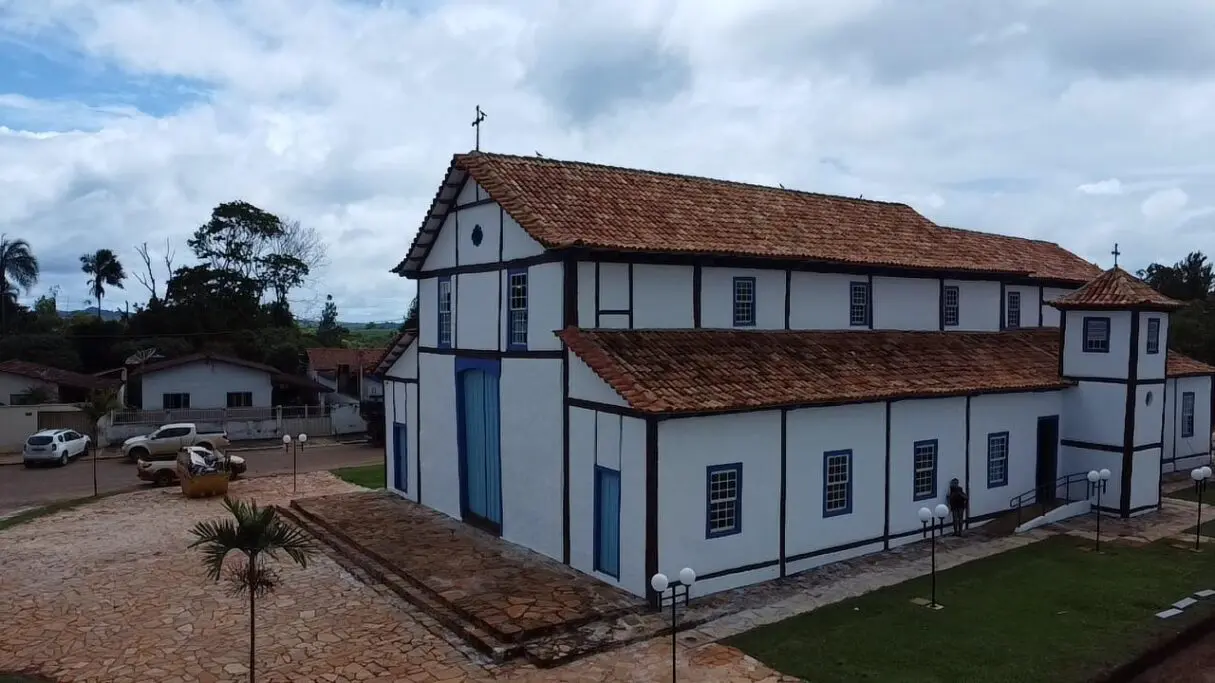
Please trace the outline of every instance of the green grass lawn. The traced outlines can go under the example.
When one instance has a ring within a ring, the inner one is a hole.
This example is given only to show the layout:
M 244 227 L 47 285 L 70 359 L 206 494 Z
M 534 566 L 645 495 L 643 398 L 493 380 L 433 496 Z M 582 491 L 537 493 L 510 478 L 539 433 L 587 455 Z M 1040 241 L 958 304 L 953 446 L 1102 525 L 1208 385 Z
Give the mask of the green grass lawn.
M 914 683 L 1086 681 L 1099 671 L 1121 664 L 1162 636 L 1175 632 L 1212 610 L 1210 605 L 1191 607 L 1183 616 L 1164 622 L 1153 615 L 1197 590 L 1215 587 L 1215 547 L 1209 553 L 1191 553 L 1164 542 L 1136 548 L 1104 544 L 1101 554 L 1081 550 L 1092 545 L 1077 538 L 1059 536 L 1013 551 L 976 561 L 938 574 L 938 601 L 946 607 L 938 612 L 910 603 L 912 598 L 929 596 L 929 578 L 925 577 L 842 602 L 737 636 L 728 642 L 782 672 L 820 683 L 867 681 Z
M 1197 501 L 1197 495 L 1195 487 L 1192 483 L 1182 488 L 1165 494 L 1166 497 L 1194 502 Z M 1203 493 L 1203 500 L 1204 504 L 1215 504 L 1215 486 L 1208 485 L 1206 489 Z
M 371 489 L 381 489 L 386 487 L 384 464 L 375 464 L 364 466 L 334 469 L 332 473 L 342 479 L 356 485 Z

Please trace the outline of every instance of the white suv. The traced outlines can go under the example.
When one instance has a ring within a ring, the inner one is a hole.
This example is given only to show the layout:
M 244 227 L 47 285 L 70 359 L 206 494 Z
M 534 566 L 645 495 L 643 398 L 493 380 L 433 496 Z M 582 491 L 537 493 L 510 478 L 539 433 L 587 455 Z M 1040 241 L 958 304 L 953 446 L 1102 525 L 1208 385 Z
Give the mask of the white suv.
M 89 437 L 69 429 L 46 429 L 38 432 L 28 438 L 23 448 L 23 463 L 27 467 L 37 464 L 52 464 L 65 465 L 72 459 L 87 453 L 90 441 Z

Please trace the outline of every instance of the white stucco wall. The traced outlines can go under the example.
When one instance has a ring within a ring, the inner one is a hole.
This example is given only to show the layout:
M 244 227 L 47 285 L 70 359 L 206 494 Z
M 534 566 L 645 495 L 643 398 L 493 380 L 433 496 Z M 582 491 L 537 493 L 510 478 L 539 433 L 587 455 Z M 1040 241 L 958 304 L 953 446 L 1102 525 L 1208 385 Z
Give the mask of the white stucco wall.
M 885 506 L 881 493 L 885 485 L 885 402 L 789 411 L 786 418 L 787 440 L 786 466 L 787 470 L 786 538 L 787 573 L 794 573 L 881 548 L 885 521 Z M 827 451 L 852 450 L 851 473 L 852 489 L 851 512 L 832 516 L 824 516 L 824 459 Z M 871 538 L 879 539 L 876 543 L 841 552 L 794 559 L 798 556 Z
M 992 281 L 953 280 L 947 279 L 943 282 L 947 286 L 957 286 L 959 291 L 959 325 L 945 328 L 954 331 L 994 331 L 1000 328 L 1000 283 Z
M 1061 427 L 1061 438 L 1070 440 L 1121 447 L 1124 436 L 1124 419 L 1126 407 L 1126 384 L 1082 381 L 1078 385 L 1065 391 L 1063 401 L 1065 418 Z
M 453 347 L 483 350 L 498 350 L 499 314 L 506 315 L 498 306 L 499 290 L 498 271 L 466 273 L 451 277 L 456 293 L 453 299 L 453 311 L 456 322 Z M 435 303 L 436 316 L 428 321 L 432 327 L 437 327 L 437 299 Z M 532 304 L 529 299 L 529 313 Z
M 891 407 L 890 444 L 890 533 L 893 535 L 921 529 L 917 511 L 922 507 L 932 508 L 946 500 L 949 481 L 955 477 L 962 481 L 965 475 L 965 397 L 952 397 L 939 399 L 902 401 L 893 403 Z M 934 497 L 924 500 L 914 500 L 913 475 L 914 442 L 937 439 L 937 458 L 936 491 Z
M 508 214 L 504 212 L 502 216 L 503 243 L 502 258 L 507 261 L 511 260 L 536 256 L 544 252 L 543 247 L 524 231 L 520 225 Z
M 418 344 L 425 347 L 437 347 L 437 314 L 438 310 L 437 291 L 437 278 L 424 278 L 417 281 L 417 288 L 419 304 L 419 323 Z M 452 284 L 454 297 L 455 280 L 453 277 Z
M 726 268 L 707 267 L 702 269 L 701 282 L 701 325 L 705 328 L 733 329 L 733 282 L 735 277 L 755 278 L 755 325 L 745 329 L 784 329 L 785 270 Z
M 1167 353 L 1166 345 L 1169 322 L 1169 315 L 1162 313 L 1140 313 L 1139 331 L 1137 375 L 1138 380 L 1153 379 L 1159 380 L 1165 377 Z M 1149 334 L 1149 321 L 1154 319 L 1159 320 L 1158 352 L 1154 354 L 1147 354 Z
M 917 278 L 874 277 L 872 283 L 873 329 L 914 330 L 938 330 L 940 321 L 940 281 L 936 279 Z
M 645 597 L 648 580 L 645 571 L 645 425 L 640 419 L 577 408 L 570 408 L 570 561 L 572 566 L 637 595 Z M 594 570 L 594 490 L 596 465 L 620 472 L 620 568 L 619 579 Z
M 1008 509 L 1011 498 L 1031 490 L 1036 486 L 1037 464 L 1037 440 L 1038 418 L 1056 415 L 1060 417 L 1060 432 L 1063 424 L 1063 392 L 980 395 L 972 397 L 970 405 L 970 478 L 968 488 L 971 518 Z M 1008 432 L 1008 472 L 1006 485 L 990 485 L 988 477 L 988 436 L 1000 432 Z M 1061 474 L 1058 461 L 1052 480 Z
M 421 458 L 421 503 L 458 519 L 461 515 L 460 506 L 459 471 L 457 441 L 457 421 L 455 395 L 454 356 L 429 353 L 421 353 L 419 360 L 419 418 L 417 431 Z
M 1177 460 L 1181 466 L 1189 465 L 1192 469 L 1194 462 L 1209 454 L 1211 437 L 1210 412 L 1210 377 L 1184 377 L 1169 380 L 1167 401 L 1165 406 L 1166 416 L 1164 426 L 1164 460 Z M 1194 392 L 1194 432 L 1192 437 L 1182 437 L 1182 394 L 1186 392 Z M 1173 471 L 1167 467 L 1165 471 Z
M 867 281 L 866 276 L 828 273 L 792 272 L 790 287 L 790 329 L 849 329 L 850 316 L 850 283 Z
M 1130 313 L 1121 311 L 1101 311 L 1101 312 L 1069 310 L 1064 312 L 1067 320 L 1063 344 L 1063 375 L 1071 377 L 1097 377 L 1126 379 L 1128 370 L 1130 331 Z M 1101 317 L 1110 319 L 1109 353 L 1083 351 L 1084 317 Z
M 760 561 L 769 561 L 779 557 L 780 419 L 779 410 L 664 421 L 658 426 L 659 496 L 658 507 L 659 571 L 675 577 L 684 566 L 692 567 L 702 576 Z M 741 503 L 741 532 L 707 539 L 707 467 L 742 462 Z M 776 577 L 780 567 L 772 566 L 763 569 L 696 581 L 692 594 L 705 594 Z
M 0 372 L 0 404 L 11 404 L 13 395 L 24 394 L 35 388 L 46 391 L 52 399 L 57 398 L 58 394 L 58 385 L 18 375 Z
M 388 463 L 387 472 L 387 485 L 388 489 L 411 500 L 417 501 L 417 423 L 417 384 L 389 380 L 386 384 L 385 399 L 385 445 Z M 406 491 L 401 491 L 395 487 L 397 466 L 396 457 L 396 436 L 393 423 L 402 423 L 406 425 Z
M 443 222 L 422 265 L 423 272 L 431 270 L 450 268 L 457 265 L 456 254 L 457 236 L 455 226 L 457 218 L 454 213 L 449 213 Z
M 617 406 L 628 406 L 627 402 L 609 385 L 601 379 L 579 358 L 571 352 L 567 354 L 569 359 L 569 397 Z
M 562 509 L 563 412 L 561 359 L 505 358 L 501 360 L 500 390 L 500 440 L 503 538 L 561 560 L 563 548 Z M 422 492 L 425 496 L 427 484 L 424 480 Z M 454 376 L 449 381 L 454 385 Z
M 495 201 L 456 209 L 448 214 L 422 267 L 423 272 L 461 265 L 472 265 L 524 258 L 541 254 L 544 249 L 522 229 L 517 222 L 504 212 Z M 470 180 L 462 189 L 457 204 L 464 204 L 489 198 L 484 190 Z M 472 235 L 477 226 L 481 227 L 481 244 L 475 244 Z
M 272 405 L 272 387 L 269 372 L 223 363 L 198 361 L 184 365 L 142 374 L 142 408 L 150 410 L 160 410 L 163 405 L 163 393 L 190 393 L 190 409 L 227 408 L 227 392 L 252 392 L 252 407 L 268 407 Z
M 1020 328 L 1037 327 L 1039 323 L 1040 305 L 1039 299 L 1040 295 L 1039 288 L 1035 286 L 1009 285 L 1005 287 L 1006 300 L 1009 293 L 1016 292 L 1020 294 L 1020 315 L 1018 320 Z
M 638 264 L 633 268 L 634 290 L 634 327 L 638 329 L 689 328 L 694 327 L 693 309 L 691 304 L 693 296 L 693 268 L 689 266 L 656 265 Z
M 562 344 L 553 331 L 561 329 L 563 316 L 563 264 L 559 262 L 532 265 L 526 269 L 528 284 L 528 323 L 527 350 L 559 350 Z M 500 281 L 500 293 L 501 299 L 499 309 L 490 314 L 492 319 L 500 313 L 498 348 L 507 350 L 510 330 L 509 315 L 509 270 L 504 269 L 497 272 L 497 277 Z
M 1060 323 L 1061 317 L 1059 310 L 1050 305 L 1051 301 L 1075 290 L 1073 289 L 1054 288 L 1046 287 L 1042 291 L 1043 307 L 1043 326 L 1058 327 Z
M 458 209 L 456 213 L 455 222 L 458 245 L 458 266 L 499 262 L 499 244 L 501 237 L 501 211 L 496 202 Z M 472 237 L 477 226 L 480 226 L 480 244 L 476 244 Z

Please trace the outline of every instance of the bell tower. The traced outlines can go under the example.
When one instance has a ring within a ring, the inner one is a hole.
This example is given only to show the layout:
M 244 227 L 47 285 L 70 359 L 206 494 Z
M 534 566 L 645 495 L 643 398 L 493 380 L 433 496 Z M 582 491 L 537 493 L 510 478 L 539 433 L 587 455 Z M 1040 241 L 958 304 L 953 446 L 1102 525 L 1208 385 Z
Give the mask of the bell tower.
M 1061 376 L 1077 384 L 1065 393 L 1059 457 L 1066 473 L 1108 469 L 1112 472 L 1101 511 L 1125 517 L 1156 509 L 1159 504 L 1163 430 L 1166 400 L 1166 368 L 1169 313 L 1183 304 L 1160 294 L 1116 265 L 1079 289 L 1050 303 L 1061 311 L 1059 364 Z

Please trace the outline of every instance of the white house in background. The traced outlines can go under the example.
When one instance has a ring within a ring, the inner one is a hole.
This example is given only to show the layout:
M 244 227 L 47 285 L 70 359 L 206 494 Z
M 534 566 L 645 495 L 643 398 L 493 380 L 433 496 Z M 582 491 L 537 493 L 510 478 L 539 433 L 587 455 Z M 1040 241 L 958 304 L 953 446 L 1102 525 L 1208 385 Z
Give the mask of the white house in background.
M 23 405 L 35 402 L 40 392 L 51 403 L 61 402 L 68 403 L 86 401 L 90 392 L 101 389 L 118 389 L 121 385 L 120 381 L 70 371 L 21 360 L 0 361 L 0 405 Z
M 376 366 L 385 353 L 385 349 L 322 348 L 307 348 L 308 367 L 307 372 L 309 378 L 335 392 L 324 397 L 325 402 L 355 403 L 371 400 L 375 401 L 382 400 L 384 395 L 383 383 L 375 373 Z
M 283 373 L 271 366 L 232 357 L 199 353 L 147 365 L 129 372 L 130 381 L 138 383 L 138 389 L 129 393 L 133 401 L 137 396 L 139 405 L 143 410 L 174 410 L 238 408 L 271 408 L 274 404 L 273 396 L 275 388 L 302 390 L 306 392 L 326 392 L 330 390 L 307 379 Z
M 1085 487 L 1063 484 L 1097 466 L 1112 470 L 1104 511 L 1126 517 L 1159 508 L 1161 471 L 1209 461 L 1212 367 L 1167 351 L 1169 311 L 1177 306 L 1118 268 L 1103 271 L 1052 243 L 939 227 L 905 205 L 555 160 L 474 153 L 455 156 L 408 254 L 393 271 L 418 281 L 419 335 L 384 361 L 389 482 L 393 491 L 652 600 L 647 577 L 689 566 L 700 574 L 693 593 L 712 593 L 921 539 L 918 508 L 943 502 L 952 478 L 970 492 L 970 524 L 1002 515 L 1022 500 L 1086 497 Z

